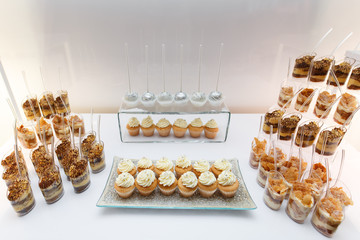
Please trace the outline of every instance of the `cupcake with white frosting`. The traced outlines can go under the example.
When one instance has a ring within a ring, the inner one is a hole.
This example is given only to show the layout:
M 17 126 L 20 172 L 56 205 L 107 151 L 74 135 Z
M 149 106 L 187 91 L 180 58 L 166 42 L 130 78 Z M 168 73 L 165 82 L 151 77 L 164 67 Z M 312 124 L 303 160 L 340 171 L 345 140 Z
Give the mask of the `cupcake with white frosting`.
M 178 186 L 181 196 L 185 197 L 189 197 L 193 196 L 197 189 L 198 183 L 197 177 L 196 176 L 193 172 L 189 171 L 189 172 L 184 173 L 180 178 L 178 182 Z
M 215 177 L 218 177 L 222 172 L 228 170 L 226 171 L 231 171 L 232 165 L 229 161 L 223 158 L 215 161 L 213 165 L 211 166 L 210 171 L 214 173 Z
M 191 171 L 192 171 L 193 167 L 192 168 L 191 162 L 187 157 L 183 155 L 184 156 L 180 156 L 176 161 L 175 169 L 176 175 L 178 178 L 182 177 L 180 176 L 186 172 Z
M 236 177 L 232 172 L 228 171 L 223 171 L 219 176 L 217 180 L 218 182 L 218 187 L 221 193 L 224 197 L 233 197 L 235 194 L 239 186 L 239 183 Z
M 156 187 L 158 182 L 153 171 L 147 169 L 142 171 L 137 175 L 137 176 L 135 180 L 135 186 L 138 190 L 140 194 L 144 196 L 148 196 L 154 191 Z
M 210 139 L 214 139 L 216 136 L 219 130 L 218 126 L 215 120 L 213 119 L 210 120 L 206 123 L 204 127 L 205 137 Z
M 133 118 L 130 118 L 126 126 L 127 129 L 130 135 L 131 136 L 135 136 L 139 135 L 140 127 L 140 123 L 136 117 L 131 117 Z
M 160 176 L 162 172 L 169 171 L 174 171 L 174 167 L 172 161 L 165 157 L 163 157 L 157 161 L 156 164 L 154 171 L 155 171 L 156 175 L 156 176 Z
M 123 159 L 118 163 L 117 172 L 118 174 L 122 174 L 122 173 L 126 172 L 132 175 L 133 177 L 136 173 L 136 167 L 132 161 L 133 160 L 127 159 Z
M 161 174 L 158 180 L 158 185 L 161 192 L 163 194 L 167 196 L 168 196 L 172 195 L 175 191 L 177 186 L 178 181 L 177 180 L 175 177 L 174 173 L 170 171 L 166 171 L 162 173 Z
M 149 169 L 153 171 L 155 167 L 154 168 L 153 162 L 149 159 L 145 157 L 143 157 L 138 161 L 137 166 L 137 171 L 140 172 L 146 169 Z
M 168 120 L 164 118 L 163 118 L 161 119 L 160 119 L 156 125 L 156 128 L 158 132 L 161 137 L 165 137 L 169 136 L 172 126 Z
M 185 119 L 178 118 L 174 123 L 173 126 L 172 126 L 175 137 L 182 138 L 186 134 L 188 127 L 188 125 Z
M 207 198 L 211 197 L 215 192 L 217 189 L 217 181 L 215 176 L 212 172 L 208 171 L 202 173 L 199 178 L 198 181 L 198 188 L 201 196 Z
M 153 136 L 155 128 L 155 126 L 151 117 L 149 116 L 145 118 L 142 121 L 140 126 L 144 136 L 150 137 L 148 136 Z
M 200 160 L 196 162 L 193 165 L 193 172 L 195 173 L 196 177 L 198 177 L 204 172 L 209 171 L 210 167 L 209 162 L 205 160 Z
M 200 118 L 196 118 L 190 123 L 188 127 L 191 137 L 196 138 L 200 137 L 201 133 L 202 133 L 204 128 L 203 123 Z
M 121 174 L 116 178 L 114 186 L 116 191 L 121 198 L 129 198 L 133 193 L 135 188 L 134 181 L 135 183 L 134 177 L 130 174 L 126 172 L 125 172 Z

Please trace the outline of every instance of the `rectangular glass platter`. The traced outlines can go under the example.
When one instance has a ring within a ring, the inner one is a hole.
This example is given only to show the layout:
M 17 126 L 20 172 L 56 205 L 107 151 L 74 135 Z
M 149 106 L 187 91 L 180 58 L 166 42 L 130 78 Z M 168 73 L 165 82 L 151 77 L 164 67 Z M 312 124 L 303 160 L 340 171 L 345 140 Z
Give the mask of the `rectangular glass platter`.
M 218 189 L 213 196 L 209 198 L 205 198 L 201 197 L 197 190 L 191 198 L 185 198 L 179 195 L 178 188 L 172 196 L 163 196 L 158 188 L 149 196 L 145 197 L 140 195 L 136 189 L 131 197 L 127 199 L 123 199 L 118 196 L 114 187 L 115 180 L 118 175 L 116 170 L 117 170 L 118 163 L 121 159 L 114 157 L 113 164 L 106 184 L 102 194 L 97 203 L 97 207 L 128 208 L 140 208 L 163 209 L 189 209 L 194 210 L 198 209 L 219 210 L 251 210 L 256 209 L 256 205 L 252 199 L 246 187 L 244 180 L 243 180 L 237 159 L 228 159 L 232 165 L 232 170 L 239 182 L 239 187 L 234 197 L 230 198 L 223 198 Z M 138 160 L 132 159 L 132 160 L 136 166 Z M 212 164 L 213 162 L 208 161 Z

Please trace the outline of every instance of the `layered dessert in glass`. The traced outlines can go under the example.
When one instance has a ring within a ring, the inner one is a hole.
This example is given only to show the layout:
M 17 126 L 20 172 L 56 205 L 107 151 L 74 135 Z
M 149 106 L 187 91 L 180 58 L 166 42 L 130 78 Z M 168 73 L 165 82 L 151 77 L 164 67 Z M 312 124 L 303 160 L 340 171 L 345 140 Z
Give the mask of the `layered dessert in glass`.
M 315 178 L 317 178 L 321 179 L 324 184 L 327 182 L 327 171 L 325 166 L 320 162 L 317 162 L 312 165 L 310 173 L 310 177 Z M 331 180 L 330 178 L 329 180 Z
M 66 90 L 60 90 L 62 91 L 58 91 L 55 100 L 55 110 L 57 114 L 64 114 L 64 116 L 68 115 L 71 111 L 69 102 L 68 93 Z
M 28 180 L 29 180 L 27 169 L 25 163 L 25 162 L 20 160 L 19 163 L 19 168 L 16 162 L 13 163 L 5 168 L 4 167 L 4 171 L 2 175 L 2 178 L 5 182 L 7 186 L 9 186 L 14 182 L 20 178 L 22 178 Z M 20 167 L 20 172 L 19 170 Z
M 314 114 L 318 117 L 326 118 L 329 114 L 330 112 L 330 108 L 335 101 L 337 96 L 335 95 L 337 94 L 332 94 L 328 91 L 324 90 L 326 91 L 322 91 L 318 96 L 314 110 Z
M 346 132 L 346 128 L 342 127 L 330 127 L 321 131 L 318 138 L 315 151 L 320 154 L 327 155 L 333 155 L 336 151 L 337 147 L 339 146 Z
M 38 125 L 37 123 L 35 129 L 39 139 L 43 142 L 43 136 L 45 130 L 45 140 L 46 144 L 51 144 L 51 141 L 53 137 L 53 133 L 52 129 L 51 124 L 47 122 L 44 118 L 41 118 L 39 121 Z
M 298 124 L 302 117 L 302 115 L 297 113 L 289 113 L 291 114 L 284 115 L 281 120 L 279 124 L 279 139 L 282 140 L 291 140 L 292 133 L 293 134 L 295 134 L 295 131 Z
M 306 54 L 302 56 L 301 56 L 295 60 L 295 63 L 293 71 L 292 76 L 296 78 L 303 78 L 307 77 L 310 67 L 311 63 L 315 56 L 315 53 L 311 53 L 313 54 Z
M 278 105 L 285 108 L 289 107 L 290 103 L 290 101 L 294 96 L 295 93 L 294 88 L 293 86 L 282 86 L 280 90 L 279 96 L 278 99 Z
M 289 198 L 288 203 L 286 208 L 286 212 L 291 219 L 298 223 L 303 223 L 314 206 L 314 199 L 311 192 L 311 187 L 307 184 L 303 182 L 295 182 L 292 187 Z
M 78 148 L 75 147 L 68 150 L 67 154 L 64 157 L 63 155 L 62 164 L 64 171 L 65 175 L 69 178 L 67 179 L 70 180 L 70 168 L 72 165 L 74 163 L 80 160 L 80 156 Z
M 357 66 L 352 72 L 349 80 L 347 86 L 348 89 L 355 90 L 359 90 L 360 88 L 360 66 Z
M 79 132 L 81 128 L 81 136 L 84 136 L 85 132 L 84 122 L 81 116 L 79 115 L 72 115 L 68 117 L 70 127 L 73 128 L 74 134 L 74 136 L 79 136 Z
M 64 158 L 67 154 L 71 148 L 71 143 L 69 139 L 63 139 L 56 144 L 55 151 L 57 158 L 61 167 L 63 167 L 63 160 Z
M 1 164 L 5 170 L 9 167 L 13 165 L 16 165 L 16 161 L 15 152 L 14 150 L 10 150 L 3 158 L 1 162 Z M 19 162 L 20 162 L 26 166 L 25 159 L 24 161 L 24 156 L 22 152 L 20 146 L 18 150 L 19 156 Z
M 307 112 L 311 102 L 314 95 L 315 94 L 313 94 L 315 90 L 311 88 L 306 88 L 299 92 L 296 100 L 295 107 L 296 110 L 302 112 Z
M 37 145 L 37 140 L 35 132 L 32 126 L 25 126 L 22 124 L 19 126 L 17 126 L 17 134 L 19 142 L 21 143 L 24 148 L 31 149 L 36 147 Z
M 62 116 L 58 115 L 55 115 L 52 121 L 52 122 L 56 137 L 60 139 L 70 138 L 71 132 L 69 124 L 67 119 Z
M 31 95 L 33 96 L 27 96 L 25 100 L 22 103 L 22 108 L 24 113 L 27 120 L 31 120 L 42 117 L 41 116 L 41 114 L 37 99 L 36 95 Z
M 332 70 L 334 74 L 337 79 L 340 86 L 344 85 L 349 74 L 351 70 L 352 64 L 353 66 L 354 61 L 349 59 L 344 59 L 346 60 L 342 60 L 340 63 L 333 65 Z M 328 80 L 328 83 L 333 86 L 338 86 L 333 76 L 331 74 Z
M 312 68 L 310 74 L 310 81 L 315 82 L 323 82 L 327 76 L 330 69 L 331 68 L 334 61 L 334 57 L 324 57 L 317 60 L 314 60 Z
M 59 170 L 57 166 L 53 166 L 53 168 L 43 173 L 42 174 L 39 180 L 39 186 L 42 193 L 45 199 L 46 203 L 50 204 L 55 202 L 59 200 L 63 195 L 64 194 L 62 181 Z
M 294 183 L 298 180 L 299 176 L 299 172 L 300 162 L 299 158 L 294 156 L 291 156 L 289 160 L 284 162 L 280 168 L 279 171 L 283 176 L 288 189 L 287 193 L 285 197 L 287 199 L 289 196 L 293 183 Z M 301 162 L 301 172 L 304 172 L 307 166 L 307 164 L 303 159 Z
M 310 186 L 312 195 L 314 199 L 314 204 L 316 204 L 320 199 L 321 195 L 323 191 L 324 185 L 322 181 L 319 177 L 309 177 L 305 179 L 304 182 Z
M 276 110 L 267 112 L 265 115 L 263 127 L 263 131 L 268 134 L 270 133 L 270 126 L 273 126 L 273 132 L 271 133 L 276 133 L 278 129 L 278 123 L 285 112 L 280 109 L 278 109 Z
M 35 204 L 35 200 L 29 181 L 24 179 L 20 179 L 13 182 L 12 183 L 8 188 L 7 195 L 7 197 L 16 213 L 21 216 L 25 215 L 31 211 L 34 208 Z
M 275 170 L 274 163 L 274 157 L 272 157 L 266 154 L 263 154 L 260 159 L 259 169 L 258 171 L 257 180 L 258 184 L 262 187 L 265 187 L 266 182 L 268 175 L 269 172 L 273 170 Z
M 329 189 L 329 195 L 330 195 L 334 198 L 338 199 L 344 207 L 351 205 L 353 205 L 353 200 L 352 202 L 350 191 L 344 186 L 334 186 Z M 340 184 L 336 184 L 339 185 L 345 185 L 342 183 Z
M 82 153 L 85 158 L 87 158 L 94 142 L 96 138 L 96 136 L 95 132 L 90 132 L 88 133 L 87 133 L 82 141 L 81 146 Z
M 55 115 L 55 103 L 53 95 L 51 92 L 47 91 L 42 94 L 40 99 L 39 102 L 40 107 L 43 115 L 46 119 L 49 119 Z
M 298 146 L 303 147 L 307 147 L 312 145 L 316 138 L 318 134 L 323 123 L 321 122 L 316 122 L 311 120 L 306 122 L 305 122 L 298 128 L 295 140 L 295 144 Z M 303 141 L 301 145 L 301 140 Z
M 281 173 L 276 171 L 273 171 L 269 172 L 268 177 L 266 183 L 265 190 L 263 198 L 266 205 L 270 208 L 274 210 L 276 210 L 280 209 L 282 203 L 285 198 L 288 188 Z
M 265 154 L 266 144 L 267 143 L 266 139 L 265 139 L 261 141 L 257 138 L 255 137 L 252 143 L 249 160 L 250 166 L 255 169 L 257 169 L 258 168 L 260 159 L 263 154 Z
M 86 190 L 90 185 L 90 174 L 89 170 L 88 163 L 84 158 L 73 163 L 70 167 L 69 172 L 69 176 L 73 186 L 74 190 L 76 193 L 80 193 Z
M 358 106 L 358 101 L 356 97 L 348 93 L 344 93 L 340 99 L 340 100 L 335 113 L 334 116 L 334 121 L 338 123 L 339 124 L 344 124 L 347 120 L 357 108 Z
M 105 167 L 105 159 L 104 144 L 102 140 L 101 142 L 97 142 L 92 145 L 90 150 L 89 153 L 88 158 L 92 172 L 93 173 L 97 173 L 102 171 Z

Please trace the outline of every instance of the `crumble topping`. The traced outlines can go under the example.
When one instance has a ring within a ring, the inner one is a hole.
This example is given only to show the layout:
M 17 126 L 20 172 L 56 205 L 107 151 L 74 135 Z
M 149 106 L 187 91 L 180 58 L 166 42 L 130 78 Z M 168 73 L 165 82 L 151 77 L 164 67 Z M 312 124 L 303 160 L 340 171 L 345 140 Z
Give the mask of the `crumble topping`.
M 342 204 L 346 206 L 351 205 L 353 205 L 353 202 L 347 195 L 343 190 L 342 187 L 333 187 L 331 188 L 330 189 L 330 194 L 335 198 L 339 200 Z
M 16 200 L 24 193 L 30 188 L 30 185 L 28 181 L 26 180 L 15 180 L 8 188 L 8 196 L 7 196 L 9 201 L 14 201 Z
M 81 160 L 73 163 L 70 167 L 69 174 L 70 178 L 76 178 L 83 174 L 86 169 L 88 165 L 87 161 L 85 160 Z

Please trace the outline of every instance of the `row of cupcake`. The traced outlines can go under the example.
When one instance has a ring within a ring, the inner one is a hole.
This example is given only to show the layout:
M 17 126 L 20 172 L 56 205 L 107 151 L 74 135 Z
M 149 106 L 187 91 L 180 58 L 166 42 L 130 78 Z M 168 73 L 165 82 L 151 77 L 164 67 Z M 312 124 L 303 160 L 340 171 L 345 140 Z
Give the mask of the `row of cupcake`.
M 196 161 L 193 166 L 190 160 L 184 156 L 180 156 L 176 162 L 175 170 L 177 178 L 175 176 L 173 162 L 166 158 L 162 158 L 156 162 L 154 167 L 152 161 L 146 158 L 139 160 L 137 169 L 131 159 L 124 159 L 119 162 L 117 170 L 118 176 L 116 179 L 114 186 L 120 197 L 127 198 L 131 196 L 136 187 L 142 196 L 149 196 L 158 186 L 161 193 L 167 196 L 172 195 L 178 187 L 180 194 L 184 197 L 192 197 L 198 188 L 200 195 L 207 198 L 212 196 L 218 188 L 224 197 L 233 197 L 239 187 L 239 183 L 236 177 L 231 171 L 231 164 L 225 159 L 218 159 L 210 168 L 210 164 L 205 160 Z M 136 178 L 134 178 L 137 172 Z
M 186 120 L 181 118 L 177 119 L 172 125 L 167 119 L 161 118 L 155 125 L 150 115 L 142 120 L 141 125 L 139 121 L 136 117 L 131 117 L 126 126 L 130 136 L 138 136 L 141 129 L 144 136 L 148 137 L 153 136 L 155 129 L 156 129 L 161 137 L 167 137 L 170 133 L 172 128 L 175 137 L 181 138 L 185 136 L 187 130 L 189 130 L 190 136 L 194 138 L 200 137 L 203 130 L 206 138 L 213 139 L 215 138 L 219 130 L 218 125 L 214 119 L 210 120 L 204 125 L 201 119 L 199 118 L 194 119 L 189 125 Z

